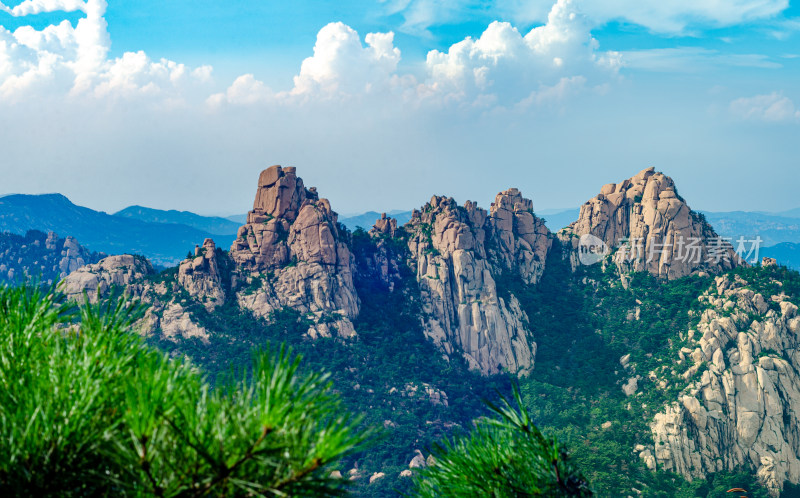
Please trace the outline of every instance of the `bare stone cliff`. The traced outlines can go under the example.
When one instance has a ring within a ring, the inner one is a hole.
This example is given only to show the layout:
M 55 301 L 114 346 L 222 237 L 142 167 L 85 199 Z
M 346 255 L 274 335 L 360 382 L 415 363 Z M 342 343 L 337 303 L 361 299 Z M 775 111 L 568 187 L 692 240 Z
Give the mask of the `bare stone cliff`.
M 651 427 L 655 446 L 648 448 L 640 445 L 636 449 L 649 468 L 679 473 L 688 478 L 703 478 L 710 473 L 742 467 L 756 469 L 759 477 L 776 496 L 786 480 L 800 482 L 800 341 L 800 318 L 797 305 L 786 300 L 784 295 L 764 296 L 751 290 L 748 282 L 737 276 L 725 275 L 716 278 L 715 285 L 699 298 L 706 307 L 695 330 L 689 332 L 687 343 L 675 360 L 676 365 L 691 365 L 682 375 L 690 382 L 677 399 L 656 415 Z
M 261 172 L 253 210 L 248 214 L 248 223 L 240 228 L 229 253 L 237 268 L 236 297 L 240 306 L 249 309 L 258 316 L 268 317 L 272 312 L 287 306 L 307 315 L 314 323 L 309 331 L 310 335 L 351 337 L 356 334 L 351 321 L 358 316 L 359 302 L 353 283 L 353 258 L 337 223 L 337 216 L 327 199 L 319 199 L 315 188 L 307 189 L 293 167 L 273 166 Z
M 414 211 L 411 221 L 403 228 L 409 235 L 408 244 L 423 303 L 425 333 L 431 340 L 448 354 L 462 354 L 471 367 L 485 374 L 494 374 L 504 370 L 524 375 L 530 372 L 534 363 L 536 345 L 526 326 L 527 318 L 513 294 L 506 300 L 499 296 L 495 279 L 505 272 L 516 273 L 528 284 L 535 284 L 541 276 L 551 241 L 548 230 L 541 221 L 533 215 L 530 200 L 524 199 L 515 188 L 499 194 L 489 213 L 468 201 L 462 208 L 451 198 L 434 196 L 420 211 Z M 374 230 L 385 233 L 387 224 L 379 221 Z
M 602 241 L 613 254 L 613 261 L 621 271 L 647 271 L 656 276 L 674 279 L 701 271 L 717 273 L 736 267 L 740 262 L 729 241 L 721 240 L 701 214 L 693 211 L 679 195 L 671 178 L 649 168 L 620 183 L 604 185 L 599 194 L 585 203 L 581 208 L 578 220 L 559 232 L 559 238 L 573 248 L 573 264 L 578 265 L 577 253 L 580 249 L 580 237 L 590 235 Z

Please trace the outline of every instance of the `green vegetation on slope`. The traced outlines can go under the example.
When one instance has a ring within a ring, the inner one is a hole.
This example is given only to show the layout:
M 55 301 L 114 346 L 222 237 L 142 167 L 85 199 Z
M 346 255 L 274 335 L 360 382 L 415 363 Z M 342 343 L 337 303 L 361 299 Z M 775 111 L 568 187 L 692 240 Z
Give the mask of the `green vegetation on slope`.
M 723 487 L 742 487 L 761 497 L 766 495 L 750 471 L 722 473 L 689 483 L 680 476 L 647 470 L 632 449 L 638 444 L 652 444 L 648 423 L 667 402 L 673 401 L 686 383 L 674 363 L 687 331 L 695 325 L 701 305 L 696 298 L 712 285 L 712 278 L 693 276 L 666 283 L 644 273 L 630 275 L 628 289 L 622 286 L 614 268 L 584 267 L 573 273 L 556 243 L 540 284 L 529 286 L 510 274 L 496 278 L 501 297 L 518 296 L 538 346 L 535 369 L 530 377 L 520 380 L 524 409 L 546 437 L 555 439 L 573 455 L 572 462 L 585 474 L 598 496 L 628 496 L 636 490 L 646 497 L 719 497 Z M 506 374 L 487 378 L 470 371 L 456 354 L 448 360 L 423 336 L 415 277 L 405 265 L 400 265 L 400 278 L 394 282 L 394 291 L 371 274 L 355 274 L 355 284 L 362 302 L 361 313 L 355 324 L 359 336 L 351 340 L 306 337 L 310 319 L 295 310 L 278 310 L 267 320 L 254 318 L 248 311 L 241 311 L 229 291 L 229 300 L 212 314 L 182 291 L 176 297 L 211 334 L 208 344 L 194 340 L 161 340 L 157 345 L 174 356 L 187 355 L 213 380 L 224 383 L 230 369 L 250 364 L 253 348 L 286 342 L 304 356 L 303 372 L 330 371 L 334 389 L 341 397 L 344 409 L 363 415 L 361 428 L 382 427 L 377 443 L 331 466 L 346 476 L 352 469 L 358 476 L 353 490 L 360 496 L 386 496 L 397 492 L 412 493 L 413 479 L 400 476 L 417 450 L 436 453 L 436 441 L 490 441 L 479 434 L 466 437 L 475 420 L 488 414 L 483 401 L 509 395 L 512 379 Z M 753 268 L 735 270 L 765 296 L 783 291 L 792 298 L 800 293 L 800 275 L 783 268 Z M 361 270 L 370 267 L 370 261 L 383 256 L 402 259 L 407 255 L 404 240 L 382 239 L 382 250 L 363 230 L 352 233 L 351 248 Z M 623 383 L 637 374 L 641 376 L 637 393 L 629 398 L 622 390 Z M 660 388 L 647 377 L 651 370 L 672 381 Z M 232 270 L 226 254 L 220 250 L 218 259 L 224 273 Z M 447 404 L 424 393 L 446 393 Z M 619 363 L 627 354 L 635 372 Z M 368 485 L 370 476 L 379 471 L 386 475 Z M 157 279 L 173 279 L 175 271 L 162 273 Z
M 348 410 L 363 415 L 362 427 L 377 427 L 381 429 L 376 444 L 346 458 L 337 468 L 344 474 L 357 466 L 359 475 L 357 494 L 361 496 L 385 496 L 411 490 L 412 479 L 399 476 L 419 449 L 427 454 L 435 442 L 470 429 L 474 419 L 489 412 L 483 400 L 498 400 L 498 394 L 511 395 L 511 378 L 503 375 L 487 378 L 469 370 L 465 361 L 455 356 L 447 361 L 424 335 L 419 317 L 419 303 L 414 299 L 416 282 L 410 270 L 402 267 L 402 277 L 392 292 L 379 281 L 360 275 L 355 275 L 355 284 L 361 298 L 361 312 L 354 324 L 358 333 L 357 339 L 325 338 L 311 339 L 305 335 L 309 324 L 308 319 L 297 311 L 286 309 L 275 312 L 269 321 L 253 317 L 249 311 L 239 309 L 233 298 L 211 313 L 186 294 L 178 296 L 197 322 L 210 331 L 209 343 L 184 339 L 156 341 L 159 347 L 175 355 L 186 354 L 212 378 L 226 375 L 230 368 L 249 363 L 252 349 L 271 344 L 286 343 L 303 356 L 302 371 L 330 371 L 333 385 Z M 364 231 L 357 231 L 353 236 L 353 251 L 362 269 L 377 248 Z M 426 385 L 446 393 L 447 404 L 433 402 L 425 393 Z M 404 251 L 404 245 L 387 239 L 392 251 Z M 376 472 L 385 472 L 384 478 L 368 484 L 369 477 Z M 218 255 L 223 271 L 227 271 L 226 255 L 221 250 Z
M 711 277 L 689 277 L 666 283 L 645 273 L 631 275 L 628 289 L 623 288 L 614 268 L 584 267 L 573 273 L 556 243 L 540 283 L 531 287 L 511 275 L 496 278 L 501 297 L 518 296 L 538 346 L 534 373 L 520 382 L 525 408 L 547 437 L 554 437 L 566 447 L 599 496 L 627 496 L 634 488 L 647 497 L 718 496 L 719 488 L 733 482 L 760 497 L 766 494 L 749 471 L 721 473 L 703 481 L 687 482 L 680 476 L 647 470 L 632 449 L 637 444 L 652 443 L 648 424 L 656 413 L 686 384 L 671 371 L 684 335 L 695 324 L 700 307 L 697 297 L 712 285 Z M 404 265 L 393 292 L 369 275 L 356 275 L 355 283 L 362 301 L 361 313 L 355 324 L 359 338 L 350 341 L 336 338 L 308 339 L 308 319 L 292 309 L 278 311 L 266 321 L 239 309 L 231 300 L 212 314 L 184 295 L 184 303 L 198 322 L 212 332 L 209 344 L 185 340 L 160 342 L 162 348 L 189 356 L 213 377 L 249 361 L 252 348 L 286 341 L 303 354 L 305 369 L 333 371 L 332 380 L 348 409 L 364 416 L 364 426 L 384 427 L 377 444 L 344 460 L 337 470 L 359 469 L 357 495 L 376 496 L 411 491 L 411 479 L 399 476 L 418 449 L 427 454 L 435 449 L 436 442 L 468 433 L 473 420 L 488 414 L 482 400 L 509 395 L 512 380 L 509 376 L 480 377 L 454 355 L 448 362 L 423 335 L 415 278 Z M 736 270 L 756 285 L 777 287 L 772 278 L 785 279 L 784 293 L 796 292 L 798 275 L 782 268 Z M 366 268 L 379 249 L 364 231 L 355 231 L 351 246 L 361 268 Z M 619 363 L 626 354 L 642 376 L 637 395 L 626 398 L 621 386 L 632 374 Z M 447 393 L 448 405 L 436 404 L 419 392 L 410 397 L 405 387 L 427 385 Z M 676 380 L 661 390 L 645 375 L 652 370 Z M 383 239 L 390 256 L 405 256 L 403 240 Z M 384 472 L 387 476 L 367 485 L 368 479 L 374 472 Z M 220 250 L 220 263 L 225 267 L 226 255 Z
M 623 287 L 613 265 L 603 270 L 600 265 L 579 268 L 574 274 L 555 243 L 542 279 L 537 286 L 526 286 L 519 279 L 506 275 L 498 279 L 500 294 L 515 293 L 528 317 L 537 345 L 536 365 L 530 378 L 520 380 L 524 401 L 536 425 L 545 433 L 556 438 L 568 448 L 599 496 L 629 496 L 634 488 L 646 497 L 696 497 L 719 496 L 720 483 L 737 482 L 737 486 L 753 491 L 752 496 L 767 496 L 751 472 L 721 473 L 704 481 L 687 482 L 680 476 L 647 470 L 633 450 L 635 444 L 652 443 L 648 424 L 666 403 L 675 400 L 685 381 L 674 376 L 665 389 L 658 389 L 648 377 L 648 372 L 658 370 L 661 377 L 669 377 L 681 345 L 681 339 L 696 322 L 700 305 L 697 299 L 712 283 L 712 278 L 693 276 L 671 281 L 659 280 L 647 273 L 631 274 L 628 289 Z M 619 360 L 627 354 L 641 376 L 637 396 L 626 397 L 621 385 L 635 374 L 625 369 Z M 793 272 L 775 269 L 784 277 Z

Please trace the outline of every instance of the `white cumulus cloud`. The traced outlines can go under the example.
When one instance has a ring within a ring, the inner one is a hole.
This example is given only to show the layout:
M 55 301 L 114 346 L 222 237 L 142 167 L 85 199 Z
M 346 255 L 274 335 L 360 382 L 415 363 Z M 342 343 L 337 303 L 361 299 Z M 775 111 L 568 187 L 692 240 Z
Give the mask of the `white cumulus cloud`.
M 0 10 L 17 17 L 46 12 L 61 11 L 69 12 L 78 11 L 87 11 L 89 2 L 85 2 L 80 0 L 25 0 L 16 6 L 11 8 L 0 2 Z
M 730 105 L 730 112 L 739 119 L 772 123 L 781 123 L 800 122 L 800 112 L 791 99 L 778 92 L 774 92 L 766 95 L 758 95 L 751 97 L 745 97 L 734 100 Z
M 185 86 L 206 81 L 210 78 L 211 68 L 207 66 L 193 69 L 169 60 L 152 61 L 144 52 L 128 52 L 117 58 L 109 59 L 108 54 L 111 42 L 104 15 L 107 7 L 106 0 L 73 1 L 69 0 L 27 0 L 12 8 L 0 3 L 0 9 L 16 16 L 21 16 L 54 11 L 79 11 L 85 13 L 74 28 L 68 20 L 37 30 L 30 26 L 22 26 L 12 32 L 0 27 L 0 100 L 19 101 L 29 97 L 91 96 L 105 98 L 127 98 L 139 96 L 157 96 L 171 102 L 179 101 Z
M 498 101 L 516 102 L 526 97 L 535 89 L 543 85 L 553 85 L 565 78 L 580 76 L 586 81 L 585 74 L 612 73 L 618 68 L 619 62 L 617 53 L 599 53 L 597 41 L 592 37 L 588 21 L 574 9 L 574 0 L 558 0 L 549 13 L 547 23 L 533 29 L 523 36 L 515 27 L 505 22 L 492 22 L 478 39 L 467 38 L 451 46 L 446 52 L 432 51 L 427 55 L 428 84 L 434 92 L 443 92 L 457 98 L 473 99 L 479 96 L 493 95 Z
M 258 103 L 348 99 L 355 96 L 381 96 L 386 101 L 437 105 L 462 104 L 477 107 L 539 103 L 549 98 L 556 100 L 585 86 L 590 87 L 604 83 L 615 74 L 621 63 L 617 52 L 599 52 L 597 41 L 592 37 L 590 24 L 575 8 L 575 0 L 558 0 L 549 13 L 547 23 L 523 34 L 508 22 L 492 22 L 477 39 L 469 37 L 454 44 L 444 51 L 432 50 L 428 54 L 421 74 L 400 74 L 397 69 L 402 55 L 395 46 L 393 33 L 368 33 L 363 42 L 355 30 L 340 22 L 328 24 L 319 31 L 314 48 L 314 55 L 304 60 L 291 90 L 283 92 L 273 92 L 251 75 L 241 76 L 224 92 L 212 96 L 207 102 L 214 108 L 224 104 L 249 105 Z
M 294 79 L 293 95 L 310 94 L 323 94 L 328 95 L 370 92 L 378 86 L 388 84 L 396 69 L 401 56 L 399 49 L 393 46 L 394 33 L 370 33 L 365 36 L 366 47 L 362 45 L 358 33 L 350 27 L 340 22 L 327 24 L 319 31 L 314 48 L 314 55 L 304 60 L 299 73 Z
M 212 95 L 207 99 L 207 103 L 213 108 L 217 108 L 226 103 L 238 105 L 251 105 L 261 103 L 266 103 L 274 100 L 275 94 L 262 82 L 258 80 L 251 74 L 240 75 L 225 92 Z

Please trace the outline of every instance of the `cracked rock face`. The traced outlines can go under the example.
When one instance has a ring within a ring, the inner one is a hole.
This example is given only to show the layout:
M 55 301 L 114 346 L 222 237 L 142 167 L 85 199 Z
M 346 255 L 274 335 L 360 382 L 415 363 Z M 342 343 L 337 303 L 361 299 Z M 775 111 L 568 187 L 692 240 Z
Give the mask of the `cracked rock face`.
M 337 216 L 327 199 L 319 199 L 315 189 L 306 189 L 293 167 L 272 166 L 261 173 L 253 209 L 248 215 L 248 223 L 240 228 L 230 251 L 231 256 L 237 267 L 238 278 L 235 286 L 246 287 L 237 292 L 236 297 L 240 306 L 250 309 L 257 316 L 269 317 L 273 312 L 285 307 L 290 307 L 304 314 L 314 322 L 308 332 L 312 337 L 338 335 L 346 338 L 356 334 L 351 321 L 358 315 L 359 303 L 352 279 L 353 258 L 337 225 Z
M 495 277 L 506 271 L 516 271 L 528 283 L 535 283 L 543 272 L 547 251 L 550 246 L 549 233 L 540 221 L 533 216 L 529 200 L 523 199 L 515 188 L 499 194 L 489 214 L 471 201 L 460 208 L 452 198 L 434 196 L 420 211 L 415 211 L 411 220 L 404 228 L 410 235 L 408 244 L 420 289 L 423 306 L 425 334 L 447 354 L 462 354 L 472 368 L 487 374 L 495 374 L 505 370 L 522 375 L 529 373 L 533 366 L 536 346 L 525 325 L 527 318 L 513 294 L 506 300 L 498 295 Z
M 731 269 L 741 263 L 730 243 L 719 238 L 702 216 L 692 210 L 678 194 L 672 179 L 650 168 L 620 183 L 605 185 L 599 194 L 585 203 L 581 208 L 578 220 L 559 232 L 559 238 L 573 248 L 573 266 L 578 264 L 575 254 L 579 249 L 579 237 L 589 235 L 599 238 L 613 253 L 613 261 L 621 271 L 647 271 L 656 276 L 674 279 L 701 271 L 716 273 Z
M 490 258 L 498 266 L 512 272 L 518 272 L 525 283 L 534 284 L 541 278 L 545 265 L 545 259 L 552 243 L 550 232 L 546 227 L 543 220 L 534 215 L 532 200 L 523 197 L 518 189 L 512 188 L 498 194 L 490 209 L 487 225 L 490 241 L 488 248 Z
M 690 331 L 690 347 L 681 348 L 679 364 L 687 361 L 693 365 L 682 375 L 692 381 L 676 401 L 657 414 L 651 428 L 655 444 L 653 448 L 643 449 L 640 454 L 650 468 L 676 472 L 688 478 L 703 478 L 709 473 L 741 467 L 756 469 L 759 477 L 773 495 L 778 495 L 785 480 L 800 482 L 800 351 L 800 319 L 796 305 L 779 296 L 765 297 L 746 288 L 747 283 L 739 277 L 725 276 L 716 278 L 714 287 L 699 299 L 707 305 L 695 333 Z
M 96 302 L 100 299 L 108 296 L 113 287 L 124 291 L 124 295 L 149 305 L 146 313 L 136 326 L 140 333 L 147 336 L 159 332 L 169 339 L 174 339 L 179 336 L 185 338 L 198 338 L 204 341 L 208 340 L 208 332 L 201 326 L 193 322 L 190 314 L 174 298 L 170 298 L 169 290 L 176 291 L 180 286 L 179 282 L 153 284 L 147 277 L 155 273 L 150 262 L 144 258 L 130 255 L 109 256 L 96 264 L 87 265 L 73 272 L 62 281 L 62 290 L 70 300 L 82 302 L 84 291 L 90 302 Z
M 207 310 L 211 312 L 225 301 L 225 293 L 222 283 L 222 278 L 217 258 L 215 242 L 208 237 L 204 242 L 202 247 L 196 247 L 194 257 L 186 260 L 180 264 L 178 274 L 178 281 L 192 297 L 202 300 Z
M 145 276 L 155 273 L 150 263 L 145 258 L 129 255 L 108 256 L 97 263 L 84 266 L 71 273 L 62 280 L 61 289 L 68 299 L 82 301 L 84 291 L 90 302 L 97 302 L 98 298 L 105 297 L 112 288 L 116 287 L 124 290 L 129 295 L 140 297 L 143 289 L 141 283 Z

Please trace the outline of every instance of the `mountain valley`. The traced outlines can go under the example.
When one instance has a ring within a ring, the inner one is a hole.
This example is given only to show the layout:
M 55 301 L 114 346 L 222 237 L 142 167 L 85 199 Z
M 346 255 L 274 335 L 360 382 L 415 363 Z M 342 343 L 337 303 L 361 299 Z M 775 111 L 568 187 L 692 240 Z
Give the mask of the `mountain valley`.
M 599 496 L 716 496 L 715 490 L 735 482 L 759 496 L 790 496 L 800 479 L 799 417 L 800 362 L 795 341 L 799 330 L 800 275 L 769 260 L 746 260 L 701 215 L 690 209 L 670 178 L 649 168 L 617 184 L 610 184 L 581 207 L 577 220 L 553 234 L 535 213 L 532 202 L 514 187 L 499 193 L 487 211 L 470 201 L 461 206 L 451 198 L 434 196 L 402 225 L 388 215 L 379 216 L 370 230 L 349 230 L 315 188 L 307 188 L 294 168 L 273 166 L 260 174 L 254 205 L 227 251 L 209 236 L 176 266 L 159 271 L 146 257 L 134 254 L 100 257 L 84 251 L 82 258 L 59 263 L 62 291 L 72 300 L 109 301 L 123 295 L 142 302 L 147 310 L 136 327 L 149 342 L 174 357 L 187 357 L 214 381 L 248 364 L 253 350 L 289 345 L 303 357 L 303 369 L 331 372 L 334 388 L 351 412 L 364 414 L 363 426 L 382 428 L 375 444 L 345 459 L 336 473 L 351 478 L 360 497 L 411 491 L 413 473 L 433 463 L 428 456 L 437 442 L 470 429 L 473 420 L 488 413 L 484 401 L 508 396 L 516 384 L 538 427 L 565 444 Z M 49 236 L 46 247 L 70 245 Z

